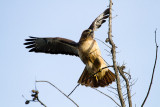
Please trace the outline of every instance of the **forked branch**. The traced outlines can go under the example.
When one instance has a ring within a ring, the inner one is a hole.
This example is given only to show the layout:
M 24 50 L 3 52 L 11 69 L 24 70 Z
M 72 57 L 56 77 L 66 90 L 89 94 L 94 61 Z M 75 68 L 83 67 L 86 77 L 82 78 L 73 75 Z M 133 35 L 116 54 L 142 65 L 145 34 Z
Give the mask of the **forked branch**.
M 121 75 L 125 81 L 127 90 L 127 94 L 128 98 L 129 107 L 132 107 L 132 104 L 131 95 L 129 82 L 125 75 L 124 76 L 123 67 L 124 66 L 120 67 L 118 65 L 118 69 Z
M 32 100 L 28 100 L 22 95 L 26 100 L 25 104 L 29 104 L 31 102 L 38 102 L 45 107 L 47 107 L 39 98 L 38 96 L 39 92 L 38 90 L 32 90 L 32 92 L 31 96 L 33 97 Z
M 78 104 L 77 104 L 70 98 L 58 88 L 50 82 L 48 81 L 35 81 L 38 82 L 44 82 L 48 83 L 54 87 L 55 88 L 61 93 L 65 96 L 71 101 L 78 107 L 79 107 Z

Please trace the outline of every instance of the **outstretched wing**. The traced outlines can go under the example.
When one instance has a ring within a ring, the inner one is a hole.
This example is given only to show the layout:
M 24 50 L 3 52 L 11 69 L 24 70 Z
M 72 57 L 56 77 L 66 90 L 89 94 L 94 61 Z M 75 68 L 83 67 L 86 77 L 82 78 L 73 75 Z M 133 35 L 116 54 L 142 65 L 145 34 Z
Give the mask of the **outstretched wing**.
M 29 52 L 40 52 L 44 53 L 57 54 L 61 54 L 72 55 L 79 56 L 78 54 L 78 50 L 77 45 L 79 44 L 71 40 L 63 38 L 56 37 L 54 38 L 44 38 L 30 37 L 29 39 L 25 39 L 26 43 L 23 44 L 28 46 L 26 46 L 26 48 L 30 48 Z
M 107 9 L 94 20 L 90 26 L 89 29 L 92 29 L 94 31 L 100 27 L 101 27 L 101 26 L 105 21 L 106 23 L 106 18 L 110 17 L 109 16 L 109 8 Z

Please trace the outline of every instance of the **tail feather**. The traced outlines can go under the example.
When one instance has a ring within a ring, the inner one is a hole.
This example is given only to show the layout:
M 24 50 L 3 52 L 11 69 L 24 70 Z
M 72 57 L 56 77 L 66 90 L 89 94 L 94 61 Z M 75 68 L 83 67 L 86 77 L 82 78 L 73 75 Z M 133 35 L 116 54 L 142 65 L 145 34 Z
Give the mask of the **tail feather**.
M 86 70 L 88 69 L 85 68 L 79 80 L 78 79 L 78 83 L 82 84 L 83 85 L 93 87 L 93 88 L 102 87 L 108 86 L 110 84 L 114 81 L 115 81 L 115 74 L 110 71 L 111 70 L 106 71 L 104 76 L 100 78 L 96 78 L 96 76 L 92 76 L 91 78 L 91 74 Z

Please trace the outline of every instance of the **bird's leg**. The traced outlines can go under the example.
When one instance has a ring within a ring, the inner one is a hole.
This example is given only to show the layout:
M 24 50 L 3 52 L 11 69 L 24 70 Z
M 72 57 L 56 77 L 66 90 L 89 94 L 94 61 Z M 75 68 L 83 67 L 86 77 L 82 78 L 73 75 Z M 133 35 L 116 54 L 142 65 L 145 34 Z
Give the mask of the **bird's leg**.
M 97 82 L 98 82 L 98 78 L 96 73 L 94 76 L 95 77 Z
M 101 67 L 94 75 L 94 76 L 96 79 L 97 82 L 98 80 L 98 75 L 97 74 L 102 71 Z
M 104 68 L 99 68 L 98 72 L 101 72 L 103 69 Z

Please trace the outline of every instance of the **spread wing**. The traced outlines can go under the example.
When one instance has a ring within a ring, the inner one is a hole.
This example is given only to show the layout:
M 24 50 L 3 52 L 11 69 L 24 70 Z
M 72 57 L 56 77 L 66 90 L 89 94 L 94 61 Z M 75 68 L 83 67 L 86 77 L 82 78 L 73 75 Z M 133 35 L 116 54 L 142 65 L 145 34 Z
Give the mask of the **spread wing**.
M 25 47 L 30 49 L 29 52 L 39 52 L 43 53 L 58 54 L 72 55 L 79 56 L 78 53 L 78 47 L 77 49 L 78 43 L 75 42 L 71 40 L 63 38 L 56 37 L 54 38 L 43 38 L 33 37 L 28 38 L 30 39 L 25 39 L 26 43 L 23 44 L 28 46 Z
M 109 8 L 107 9 L 94 20 L 90 26 L 89 29 L 92 29 L 94 31 L 100 27 L 101 27 L 101 26 L 105 21 L 106 23 L 106 18 L 110 17 L 109 16 Z

